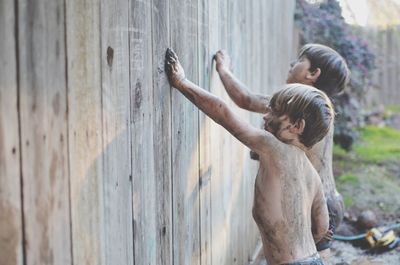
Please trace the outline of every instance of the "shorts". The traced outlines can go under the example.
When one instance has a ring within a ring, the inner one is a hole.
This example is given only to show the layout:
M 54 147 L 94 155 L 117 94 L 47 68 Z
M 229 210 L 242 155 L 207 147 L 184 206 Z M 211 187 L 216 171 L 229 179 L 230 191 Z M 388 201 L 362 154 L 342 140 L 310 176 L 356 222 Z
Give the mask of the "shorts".
M 288 263 L 280 264 L 283 265 L 324 265 L 322 258 L 320 257 L 318 253 L 315 253 L 315 254 L 307 258 L 301 260 Z

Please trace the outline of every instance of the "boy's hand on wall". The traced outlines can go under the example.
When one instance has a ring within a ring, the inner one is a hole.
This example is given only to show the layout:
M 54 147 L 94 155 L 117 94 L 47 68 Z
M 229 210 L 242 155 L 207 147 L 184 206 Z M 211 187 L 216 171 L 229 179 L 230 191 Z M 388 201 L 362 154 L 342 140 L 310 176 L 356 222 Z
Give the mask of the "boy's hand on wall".
M 219 50 L 214 56 L 214 58 L 216 62 L 216 69 L 219 73 L 222 70 L 230 70 L 231 72 L 232 68 L 231 59 L 227 51 L 225 50 Z
M 180 63 L 176 54 L 172 49 L 168 48 L 167 49 L 165 57 L 165 70 L 167 74 L 171 86 L 178 88 L 182 82 L 185 78 L 185 73 L 183 68 Z

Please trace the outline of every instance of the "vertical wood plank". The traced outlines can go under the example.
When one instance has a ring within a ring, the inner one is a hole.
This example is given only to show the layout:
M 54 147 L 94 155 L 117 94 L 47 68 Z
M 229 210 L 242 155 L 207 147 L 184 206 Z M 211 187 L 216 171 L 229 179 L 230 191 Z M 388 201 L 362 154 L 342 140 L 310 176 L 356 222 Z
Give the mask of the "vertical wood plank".
M 210 125 L 211 121 L 204 113 L 200 112 L 199 115 L 199 151 L 200 161 L 199 165 L 200 177 L 200 234 L 201 246 L 200 255 L 201 265 L 211 265 L 211 253 L 212 249 L 211 242 L 211 226 L 212 222 L 211 217 L 211 166 L 210 155 L 212 149 L 210 135 Z M 203 0 L 198 2 L 198 74 L 199 86 L 209 91 L 210 84 L 209 80 L 210 76 L 210 71 L 212 64 L 212 55 L 210 49 L 209 28 L 212 24 L 210 25 L 210 21 L 209 13 L 210 5 L 209 0 Z
M 212 181 L 211 190 L 211 198 L 212 204 L 211 208 L 212 222 L 212 264 L 228 264 L 229 246 L 229 228 L 228 207 L 227 207 L 229 192 L 231 186 L 226 177 L 226 173 L 229 169 L 225 166 L 228 164 L 224 161 L 223 156 L 228 147 L 229 135 L 224 129 L 214 122 L 211 122 L 210 132 L 212 149 L 211 154 Z M 216 44 L 216 49 L 228 49 L 228 32 L 227 23 L 228 9 L 227 0 L 219 0 L 214 8 L 216 10 L 215 15 L 216 19 L 212 24 L 216 30 L 211 32 Z M 229 103 L 229 97 L 226 92 L 215 68 L 215 62 L 211 74 L 211 81 L 210 88 L 212 93 Z
M 249 22 L 250 40 L 248 44 L 250 52 L 250 58 L 248 62 L 248 68 L 251 88 L 255 93 L 265 94 L 270 87 L 271 75 L 270 71 L 272 63 L 277 63 L 271 61 L 271 54 L 276 51 L 271 51 L 271 46 L 275 39 L 270 33 L 269 28 L 272 22 L 271 16 L 273 11 L 272 7 L 275 1 L 263 1 L 258 3 L 254 2 L 248 5 L 248 10 L 247 14 Z M 259 232 L 252 217 L 251 212 L 253 201 L 254 182 L 259 165 L 259 161 L 250 160 L 247 153 L 245 168 L 243 171 L 246 189 L 246 202 L 250 209 L 249 218 L 246 222 L 247 245 L 245 250 L 247 261 L 251 260 L 256 244 L 259 239 Z M 261 117 L 259 114 L 251 113 L 249 119 L 252 124 L 259 127 L 261 123 Z
M 171 153 L 171 90 L 168 81 L 164 72 L 164 61 L 166 48 L 169 47 L 170 28 L 169 27 L 169 0 L 153 0 L 152 15 L 152 52 L 153 62 L 152 66 L 154 95 L 153 98 L 153 110 L 154 115 L 153 119 L 154 133 L 153 139 L 154 151 L 154 161 L 156 185 L 155 199 L 156 201 L 156 225 L 157 229 L 156 264 L 172 265 L 172 224 L 172 178 L 171 174 L 172 170 L 171 165 L 172 162 Z
M 397 84 L 398 86 L 398 84 L 395 79 L 398 74 L 398 72 L 396 72 L 396 64 L 398 60 L 396 56 L 396 48 L 395 33 L 395 29 L 393 26 L 387 29 L 388 39 L 388 54 L 389 68 L 387 74 L 388 83 L 387 81 L 388 86 L 386 89 L 388 93 L 387 92 L 386 102 L 387 104 L 391 104 L 398 93 Z
M 0 43 L 0 214 L 0 256 L 1 264 L 8 265 L 23 265 L 23 252 L 22 248 L 23 232 L 21 213 L 20 164 L 19 129 L 17 102 L 17 63 L 15 31 L 16 22 L 15 1 L 6 0 L 0 2 L 0 35 L 3 39 Z
M 261 1 L 260 11 L 262 17 L 260 29 L 260 35 L 259 33 L 260 39 L 259 44 L 261 47 L 262 53 L 258 56 L 261 56 L 261 73 L 262 73 L 261 77 L 261 82 L 262 86 L 261 91 L 264 94 L 266 94 L 269 87 L 268 84 L 268 76 L 271 75 L 270 71 L 271 71 L 269 62 L 268 57 L 271 52 L 269 49 L 269 45 L 272 40 L 272 35 L 269 34 L 269 29 L 270 17 L 268 16 L 271 11 L 269 10 L 271 3 L 267 1 Z
M 151 0 L 139 1 L 130 1 L 129 25 L 130 73 L 131 107 L 132 145 L 133 200 L 134 228 L 134 246 L 135 264 L 156 264 L 157 256 L 157 219 L 155 166 L 154 161 L 161 158 L 155 157 L 155 148 L 159 148 L 153 143 L 154 137 L 154 92 L 152 75 L 153 71 L 152 54 L 152 7 Z
M 196 107 L 184 97 L 181 93 L 174 89 L 172 93 L 172 147 L 173 189 L 173 246 L 174 264 L 200 264 L 200 233 L 199 206 L 200 202 L 199 193 L 199 164 L 198 131 L 198 111 Z M 180 0 L 172 0 L 170 7 L 170 19 L 171 45 L 176 51 L 185 70 L 187 77 L 194 82 L 198 83 L 198 47 L 197 33 L 198 0 L 192 0 L 187 1 Z
M 287 74 L 290 68 L 290 63 L 297 57 L 297 53 L 299 42 L 298 38 L 299 38 L 298 32 L 296 27 L 294 23 L 294 16 L 296 5 L 296 1 L 290 0 L 288 1 L 287 2 L 287 11 L 289 14 L 293 14 L 293 19 L 288 19 L 286 20 L 287 26 L 285 30 L 290 33 L 293 33 L 287 35 L 288 39 L 288 45 L 287 47 L 290 52 L 287 55 L 289 59 L 288 63 L 284 66 L 286 67 L 284 71 L 285 71 L 286 76 L 285 77 L 285 81 L 286 83 Z
M 244 51 L 244 81 L 253 92 L 254 88 L 253 83 L 254 77 L 253 72 L 254 68 L 250 59 L 253 53 L 252 48 L 252 10 L 251 6 L 253 1 L 246 1 L 244 4 L 245 25 L 244 26 L 246 34 L 245 36 Z M 247 210 L 251 211 L 253 202 L 252 194 L 253 188 L 253 182 L 250 180 L 255 177 L 250 167 L 249 158 L 249 153 L 247 153 L 244 158 L 245 160 L 245 168 L 243 171 L 243 180 L 242 184 L 243 188 L 243 207 L 249 206 Z M 250 232 L 251 226 L 254 222 L 251 214 L 244 220 L 243 227 L 243 232 L 246 237 L 246 243 L 243 247 L 244 255 L 244 260 L 243 264 L 248 264 L 248 259 L 252 254 L 254 248 L 251 243 L 249 243 L 251 235 Z
M 246 258 L 244 252 L 245 247 L 250 241 L 247 235 L 244 234 L 244 225 L 247 220 L 251 219 L 251 205 L 246 205 L 243 194 L 243 178 L 244 180 L 243 168 L 245 161 L 245 154 L 249 154 L 249 149 L 246 147 L 230 134 L 227 134 L 230 140 L 229 145 L 229 149 L 225 151 L 230 154 L 229 160 L 224 159 L 229 171 L 225 172 L 227 182 L 231 182 L 230 189 L 226 192 L 231 195 L 227 206 L 228 211 L 229 235 L 229 251 L 227 257 L 227 264 L 246 264 Z M 233 63 L 233 70 L 235 74 L 239 79 L 243 80 L 244 76 L 244 67 L 246 58 L 243 54 L 244 50 L 245 32 L 243 29 L 245 9 L 244 2 L 237 0 L 232 0 L 228 2 L 228 17 L 228 49 L 232 57 Z M 245 120 L 248 120 L 248 112 L 237 107 L 229 97 L 227 97 L 230 107 L 240 116 Z M 243 244 L 237 244 L 237 242 L 243 242 Z
M 220 178 L 219 169 L 216 165 L 220 156 L 218 155 L 220 152 L 218 144 L 219 129 L 215 123 L 207 117 L 205 117 L 204 124 L 205 128 L 204 137 L 199 140 L 205 139 L 207 133 L 209 134 L 208 143 L 205 147 L 201 141 L 201 146 L 203 146 L 204 155 L 207 150 L 209 151 L 208 162 L 205 157 L 200 160 L 205 162 L 200 165 L 204 168 L 202 172 L 202 178 L 209 178 L 209 188 L 211 204 L 210 209 L 211 224 L 210 231 L 210 256 L 211 264 L 219 264 L 219 256 L 222 250 L 221 245 L 222 242 L 218 240 L 218 236 L 221 230 L 221 224 L 215 210 L 218 205 L 216 198 L 216 189 L 219 185 Z M 209 38 L 209 49 L 211 54 L 215 54 L 218 49 L 222 48 L 219 44 L 219 1 L 209 1 L 209 14 L 208 18 L 209 22 L 208 32 Z M 215 67 L 215 61 L 210 64 L 209 89 L 211 93 L 216 94 L 216 90 L 221 84 L 218 74 Z M 206 167 L 208 172 L 203 172 Z M 206 163 L 210 164 L 207 167 Z
M 104 234 L 105 264 L 133 264 L 132 209 L 132 201 L 128 198 L 132 198 L 131 171 L 131 157 L 130 116 L 129 63 L 128 14 L 129 8 L 128 1 L 102 1 L 101 2 L 101 59 L 102 81 L 102 98 L 103 166 L 104 218 Z
M 400 62 L 397 60 L 395 60 L 395 68 L 394 73 L 395 73 L 393 77 L 394 79 L 394 86 L 392 89 L 394 93 L 392 98 L 390 104 L 397 105 L 395 104 L 399 105 L 400 103 L 400 94 L 398 90 L 396 88 L 396 84 L 400 84 L 400 77 L 398 73 L 400 72 Z M 395 51 L 394 55 L 395 54 L 394 58 L 399 58 L 400 56 L 400 26 L 396 25 L 395 27 L 394 25 L 394 33 Z
M 67 46 L 68 62 L 68 94 L 69 124 L 68 128 L 69 140 L 69 151 L 71 186 L 71 208 L 73 251 L 73 264 L 105 264 L 104 234 L 103 201 L 103 165 L 101 93 L 101 87 L 100 16 L 100 2 L 92 0 L 82 1 L 78 0 L 66 1 Z
M 382 86 L 384 89 L 389 87 L 389 82 L 387 72 L 388 74 L 389 66 L 389 61 L 391 57 L 389 53 L 388 55 L 388 47 L 389 45 L 388 40 L 389 38 L 388 33 L 385 29 L 383 36 L 382 54 L 383 54 L 382 58 L 382 62 L 383 74 Z
M 66 79 L 65 59 L 64 4 L 62 0 L 46 2 L 20 0 L 18 4 L 19 72 L 21 125 L 23 186 L 26 259 L 27 264 L 71 264 L 70 237 L 68 159 L 66 139 L 67 134 Z

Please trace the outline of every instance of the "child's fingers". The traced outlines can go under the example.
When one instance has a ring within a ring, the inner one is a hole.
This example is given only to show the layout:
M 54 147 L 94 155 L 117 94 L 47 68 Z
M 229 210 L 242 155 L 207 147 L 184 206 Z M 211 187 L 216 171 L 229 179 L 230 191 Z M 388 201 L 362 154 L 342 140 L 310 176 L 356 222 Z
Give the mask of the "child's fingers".
M 178 57 L 176 53 L 171 49 L 170 50 L 170 56 L 176 60 L 178 59 Z
M 178 56 L 176 54 L 171 48 L 167 48 L 166 55 L 166 59 L 170 61 L 176 62 L 178 60 Z

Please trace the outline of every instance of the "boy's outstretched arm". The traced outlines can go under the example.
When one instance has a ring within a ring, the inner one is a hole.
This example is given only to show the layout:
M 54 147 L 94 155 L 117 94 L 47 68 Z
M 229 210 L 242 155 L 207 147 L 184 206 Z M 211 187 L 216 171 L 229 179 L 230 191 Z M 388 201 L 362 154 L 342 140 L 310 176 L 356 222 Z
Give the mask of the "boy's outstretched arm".
M 220 50 L 215 54 L 214 58 L 216 62 L 216 68 L 218 72 L 224 86 L 227 92 L 231 98 L 239 107 L 253 112 L 264 113 L 266 112 L 266 107 L 268 106 L 270 98 L 266 96 L 255 94 L 248 90 L 246 86 L 234 76 L 230 69 L 231 65 L 231 60 L 229 56 L 226 51 Z
M 252 126 L 252 125 L 241 120 L 227 105 L 224 101 L 186 79 L 184 71 L 175 53 L 171 49 L 167 49 L 165 63 L 166 73 L 167 73 L 170 84 L 177 89 L 194 104 L 207 115 L 230 132 L 234 136 L 244 144 L 253 150 L 260 152 L 265 152 L 264 148 L 270 145 L 268 138 L 275 139 L 273 135 L 265 131 Z

